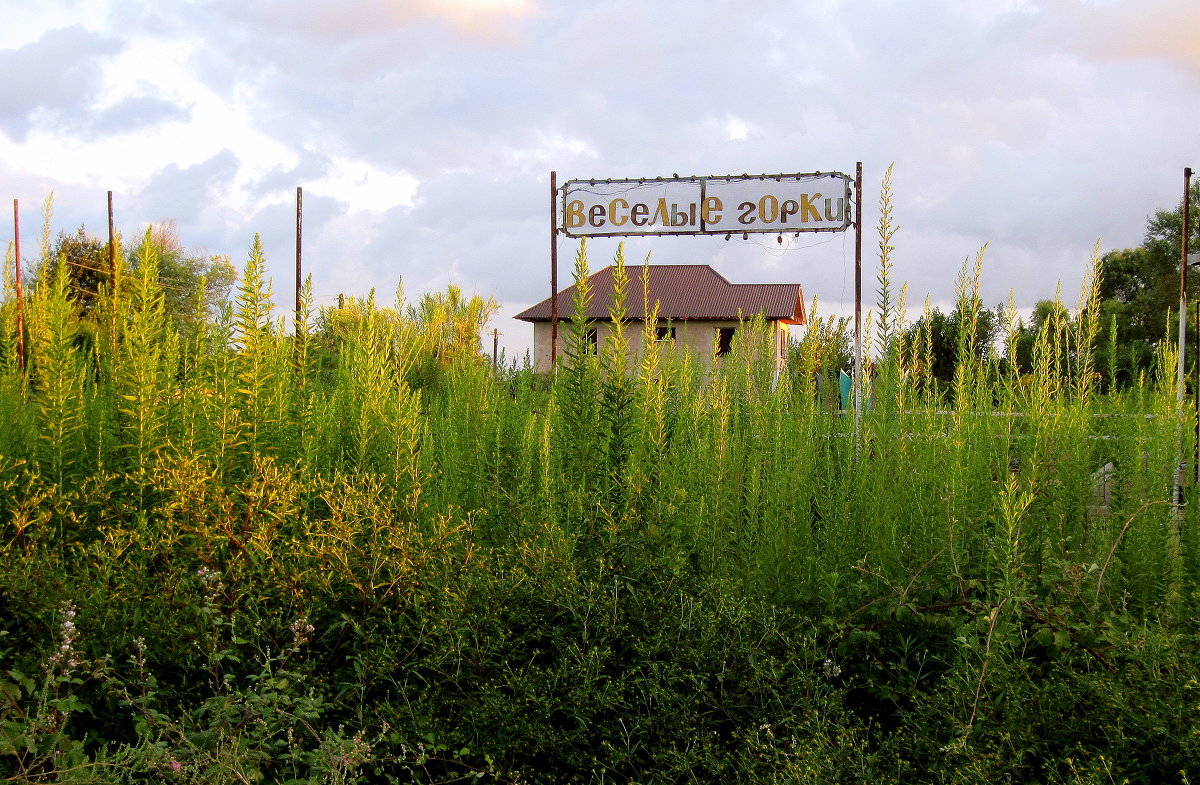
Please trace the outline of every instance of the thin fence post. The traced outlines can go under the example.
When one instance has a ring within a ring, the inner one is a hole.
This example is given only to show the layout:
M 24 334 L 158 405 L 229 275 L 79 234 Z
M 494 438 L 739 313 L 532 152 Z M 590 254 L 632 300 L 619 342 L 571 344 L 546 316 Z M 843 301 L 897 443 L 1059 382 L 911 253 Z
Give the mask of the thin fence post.
M 855 183 L 855 356 L 853 386 L 854 425 L 855 443 L 857 450 L 861 428 L 863 371 L 861 309 L 861 272 L 862 250 L 862 163 L 857 161 Z
M 113 191 L 109 190 L 107 196 L 108 230 L 109 244 L 108 248 L 111 304 L 111 324 L 110 345 L 115 355 L 117 342 L 118 320 L 118 278 L 116 258 L 113 198 Z
M 1185 471 L 1183 436 L 1187 299 L 1187 277 L 1188 269 L 1190 180 L 1192 173 L 1191 167 L 1184 167 L 1184 192 L 1182 209 L 1180 282 L 1177 358 L 1177 406 L 1176 415 L 1178 419 L 1176 436 L 1177 458 L 1175 476 L 1174 499 L 1177 517 L 1182 521 L 1183 493 L 1183 482 L 1189 473 Z M 1200 389 L 1195 393 L 1200 396 Z
M 15 283 L 16 291 L 16 319 L 18 368 L 23 373 L 26 367 L 26 355 L 24 339 L 23 284 L 23 278 L 20 243 L 19 216 L 19 202 L 15 197 L 13 201 L 14 234 Z
M 295 257 L 295 332 L 298 340 L 301 327 L 302 291 L 302 188 L 297 186 L 296 191 Z
M 1178 335 L 1177 392 L 1177 402 L 1182 405 L 1184 394 L 1185 339 L 1187 304 L 1188 238 L 1190 181 L 1192 172 L 1191 168 L 1184 168 L 1184 193 L 1182 211 L 1180 284 Z

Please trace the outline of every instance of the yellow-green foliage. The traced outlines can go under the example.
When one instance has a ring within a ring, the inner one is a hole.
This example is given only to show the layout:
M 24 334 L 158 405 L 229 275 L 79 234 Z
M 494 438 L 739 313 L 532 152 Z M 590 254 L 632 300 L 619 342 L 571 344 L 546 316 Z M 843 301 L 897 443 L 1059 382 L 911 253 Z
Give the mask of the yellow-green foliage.
M 354 776 L 442 781 L 482 774 L 500 781 L 963 781 L 1074 781 L 1108 755 L 1116 771 L 1151 782 L 1182 770 L 1200 751 L 1194 732 L 1198 553 L 1196 485 L 1176 487 L 1178 462 L 1196 448 L 1173 400 L 1172 347 L 1161 347 L 1160 372 L 1128 391 L 1099 391 L 1091 349 L 1098 339 L 1094 276 L 1074 314 L 1058 306 L 1044 322 L 1025 375 L 1010 362 L 1016 318 L 1009 308 L 1006 346 L 978 345 L 982 253 L 960 276 L 959 358 L 949 391 L 934 384 L 930 321 L 904 341 L 903 304 L 889 305 L 876 324 L 884 347 L 859 433 L 829 392 L 845 350 L 845 322 L 816 314 L 778 376 L 770 327 L 747 313 L 732 352 L 708 371 L 657 352 L 655 305 L 619 251 L 611 337 L 594 355 L 586 338 L 587 286 L 580 285 L 556 375 L 493 367 L 477 350 L 488 302 L 453 290 L 410 307 L 351 297 L 293 322 L 274 317 L 261 244 L 255 239 L 233 304 L 216 320 L 181 335 L 167 317 L 151 248 L 98 314 L 115 314 L 115 333 L 78 312 L 63 274 L 41 280 L 30 301 L 30 369 L 0 363 L 0 648 L 0 773 L 18 782 L 51 781 L 77 771 L 104 782 L 108 755 L 143 779 L 324 782 Z M 632 358 L 624 303 L 642 296 L 642 355 Z M 589 260 L 580 246 L 575 281 L 586 283 Z

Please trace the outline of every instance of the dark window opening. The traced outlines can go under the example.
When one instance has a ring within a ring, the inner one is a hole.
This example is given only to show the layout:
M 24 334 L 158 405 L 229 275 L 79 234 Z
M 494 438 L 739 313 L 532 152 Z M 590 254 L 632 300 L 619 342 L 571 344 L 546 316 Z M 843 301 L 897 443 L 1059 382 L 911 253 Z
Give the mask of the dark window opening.
M 722 356 L 727 354 L 731 351 L 733 338 L 736 329 L 731 327 L 729 328 L 718 328 L 717 356 Z
M 672 326 L 668 327 L 660 326 L 656 328 L 656 333 L 655 337 L 657 341 L 671 341 L 675 340 L 675 327 Z

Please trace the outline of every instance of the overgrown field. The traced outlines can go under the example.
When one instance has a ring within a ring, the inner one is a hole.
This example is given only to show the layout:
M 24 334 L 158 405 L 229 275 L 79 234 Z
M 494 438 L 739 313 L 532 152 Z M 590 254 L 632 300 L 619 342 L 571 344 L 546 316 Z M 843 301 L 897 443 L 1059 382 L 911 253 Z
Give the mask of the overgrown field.
M 177 331 L 168 319 L 152 253 L 84 314 L 62 275 L 42 279 L 27 306 L 28 370 L 19 370 L 12 292 L 0 315 L 0 775 L 14 782 L 90 782 L 969 783 L 1180 783 L 1197 778 L 1200 743 L 1196 487 L 1186 480 L 1176 505 L 1177 466 L 1194 448 L 1191 420 L 1175 404 L 1173 353 L 1163 350 L 1157 375 L 1100 395 L 1092 353 L 1102 331 L 1088 305 L 1044 324 L 1029 373 L 1018 373 L 1001 348 L 974 347 L 968 318 L 952 385 L 933 384 L 927 343 L 900 340 L 904 323 L 884 281 L 872 342 L 879 359 L 862 425 L 828 405 L 829 321 L 810 331 L 779 378 L 752 323 L 715 372 L 655 349 L 628 367 L 622 336 L 591 357 L 566 325 L 567 355 L 553 380 L 513 367 L 498 372 L 455 338 L 454 312 L 414 314 L 357 300 L 291 321 L 274 317 L 257 242 L 225 317 Z M 963 314 L 978 304 L 978 267 L 963 272 Z M 643 297 L 638 268 L 629 268 L 627 297 Z

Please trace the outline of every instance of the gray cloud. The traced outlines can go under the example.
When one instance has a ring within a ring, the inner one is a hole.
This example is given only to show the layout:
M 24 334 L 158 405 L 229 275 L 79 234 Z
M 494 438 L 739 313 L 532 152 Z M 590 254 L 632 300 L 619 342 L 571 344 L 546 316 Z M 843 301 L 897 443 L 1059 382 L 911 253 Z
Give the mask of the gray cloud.
M 1200 78 L 1200 6 L 1168 0 L 1142 0 L 1136 3 L 1100 3 L 1080 5 L 1066 0 L 1051 0 L 1045 4 L 1047 8 L 1046 34 L 1064 42 L 1067 47 L 1084 57 L 1099 62 L 1119 62 L 1131 60 L 1149 60 L 1162 63 L 1189 76 L 1194 85 Z
M 126 98 L 100 111 L 95 112 L 93 119 L 85 125 L 87 130 L 102 134 L 117 134 L 132 131 L 140 128 L 172 122 L 183 122 L 189 119 L 190 113 L 188 109 L 154 96 L 145 95 Z
M 0 129 L 20 142 L 34 125 L 61 125 L 70 128 L 86 127 L 91 121 L 93 104 L 100 84 L 99 63 L 121 50 L 122 44 L 113 37 L 92 34 L 79 25 L 49 31 L 37 41 L 13 50 L 0 51 L 0 72 L 5 76 L 0 91 Z
M 531 302 L 546 296 L 548 171 L 566 178 L 843 169 L 865 163 L 866 292 L 874 291 L 874 230 L 881 173 L 895 161 L 896 276 L 911 281 L 910 303 L 951 301 L 960 265 L 987 242 L 986 300 L 999 303 L 1013 287 L 1022 306 L 1051 295 L 1060 279 L 1071 299 L 1094 242 L 1123 247 L 1140 241 L 1146 215 L 1177 200 L 1181 165 L 1194 162 L 1200 86 L 1199 10 L 1183 0 L 1000 3 L 935 0 L 857 3 L 609 0 L 586 4 L 540 3 L 489 16 L 450 16 L 431 1 L 246 3 L 221 0 L 171 9 L 123 3 L 113 10 L 117 28 L 196 43 L 192 68 L 208 87 L 231 102 L 247 95 L 257 129 L 295 154 L 297 162 L 251 162 L 230 150 L 194 167 L 162 168 L 137 199 L 144 209 L 178 219 L 186 241 L 242 250 L 260 230 L 272 259 L 287 260 L 291 250 L 292 206 L 279 195 L 329 175 L 333 160 L 363 161 L 389 173 L 411 173 L 419 181 L 416 204 L 366 215 L 333 198 L 306 194 L 306 246 L 319 289 L 388 291 L 402 275 L 411 292 L 454 282 L 508 302 Z M 850 302 L 853 279 L 853 241 L 845 237 L 632 240 L 626 246 L 632 263 L 652 251 L 657 262 L 710 262 L 734 281 L 797 280 L 828 304 Z M 18 137 L 37 116 L 75 112 L 99 133 L 145 123 L 178 122 L 186 111 L 148 97 L 109 114 L 89 115 L 90 69 L 119 45 L 79 29 L 57 33 L 20 50 L 20 65 L 47 89 L 0 92 L 1 128 Z M 218 203 L 239 176 L 252 197 L 275 202 L 244 216 Z M 610 262 L 616 241 L 593 242 L 593 267 Z M 60 52 L 76 77 L 46 73 Z M 246 186 L 243 160 L 267 170 Z M 564 279 L 575 246 L 561 244 Z
M 222 217 L 222 196 L 230 190 L 241 165 L 233 151 L 227 149 L 198 164 L 186 167 L 171 164 L 158 171 L 134 198 L 134 213 L 145 216 L 145 220 L 155 221 L 170 218 L 175 219 L 185 241 L 195 242 L 201 236 L 219 236 L 224 228 L 219 220 L 208 226 L 205 221 Z M 210 242 L 206 244 L 222 247 L 220 243 Z
M 297 164 L 274 167 L 257 178 L 251 186 L 251 192 L 255 197 L 264 198 L 293 192 L 296 187 L 302 187 L 307 183 L 320 180 L 330 172 L 331 161 L 328 156 L 307 148 L 297 151 Z

